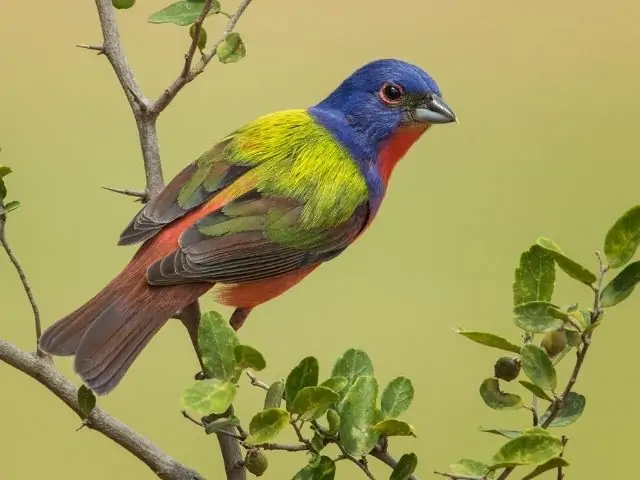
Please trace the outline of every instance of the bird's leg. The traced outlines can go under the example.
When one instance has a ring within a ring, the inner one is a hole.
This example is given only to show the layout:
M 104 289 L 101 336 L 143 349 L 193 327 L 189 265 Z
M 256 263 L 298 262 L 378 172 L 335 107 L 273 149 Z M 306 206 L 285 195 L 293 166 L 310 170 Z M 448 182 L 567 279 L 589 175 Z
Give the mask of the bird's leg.
M 252 308 L 242 308 L 238 307 L 240 308 L 236 308 L 230 318 L 229 322 L 232 328 L 237 331 L 241 328 L 250 312 L 252 311 Z

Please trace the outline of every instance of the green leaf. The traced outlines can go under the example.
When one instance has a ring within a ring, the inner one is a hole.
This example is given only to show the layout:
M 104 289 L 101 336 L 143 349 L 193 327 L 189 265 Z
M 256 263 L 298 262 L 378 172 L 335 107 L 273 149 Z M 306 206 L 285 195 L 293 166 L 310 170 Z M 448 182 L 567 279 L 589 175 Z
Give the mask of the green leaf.
M 403 454 L 390 476 L 390 480 L 409 480 L 411 476 L 415 471 L 417 467 L 418 463 L 418 459 L 415 453 Z
M 207 379 L 198 381 L 183 391 L 181 399 L 182 406 L 186 409 L 202 415 L 219 414 L 226 412 L 235 398 L 237 392 L 237 388 L 235 384 L 230 382 L 226 382 L 219 379 Z
M 552 402 L 553 400 L 543 389 L 536 385 L 528 381 L 520 380 L 519 383 L 525 388 L 535 395 L 535 396 L 539 398 L 547 401 Z
M 294 400 L 299 391 L 306 387 L 312 386 L 316 386 L 318 382 L 319 372 L 319 364 L 317 358 L 310 356 L 304 358 L 290 373 L 286 379 L 285 388 L 285 397 L 287 410 L 291 411 Z
M 246 441 L 247 444 L 259 444 L 269 442 L 275 438 L 289 424 L 290 418 L 289 414 L 286 410 L 279 408 L 271 408 L 257 413 L 252 419 L 249 426 L 249 435 Z
M 640 205 L 631 208 L 620 217 L 609 230 L 605 237 L 604 252 L 611 268 L 616 268 L 623 266 L 631 260 L 635 253 L 640 243 Z
M 319 453 L 323 449 L 324 449 L 326 445 L 324 439 L 324 437 L 316 432 L 313 436 L 310 441 L 311 446 L 315 452 Z
M 220 62 L 224 64 L 237 62 L 246 56 L 246 46 L 238 33 L 232 31 L 217 48 L 217 55 Z
M 204 27 L 201 25 L 198 37 L 197 45 L 198 49 L 203 50 L 206 46 L 207 41 L 208 37 L 207 32 Z M 196 25 L 192 24 L 189 30 L 189 33 L 192 40 L 195 39 L 195 35 Z
M 411 436 L 416 437 L 415 430 L 413 426 L 405 422 L 395 419 L 390 418 L 374 424 L 372 428 L 376 431 L 387 436 Z
M 542 389 L 547 390 L 552 390 L 556 388 L 557 381 L 557 377 L 555 369 L 551 361 L 542 348 L 532 344 L 528 344 L 522 347 L 521 360 L 522 367 L 526 375 L 530 378 L 533 383 Z
M 340 417 L 337 411 L 331 408 L 327 412 L 327 418 L 328 426 L 327 435 L 331 436 L 335 435 L 338 431 L 340 426 L 341 420 L 340 422 Z
M 489 333 L 473 331 L 466 331 L 459 329 L 454 329 L 455 332 L 466 337 L 475 342 L 483 345 L 519 354 L 520 352 L 520 347 L 514 344 L 502 337 Z
M 567 257 L 558 245 L 551 239 L 544 237 L 539 237 L 535 243 L 549 252 L 550 252 L 559 267 L 569 276 L 587 285 L 592 285 L 596 280 L 596 275 L 585 267 Z
M 18 201 L 11 201 L 4 205 L 4 209 L 3 209 L 5 214 L 17 209 L 18 208 L 20 207 L 20 202 Z
M 563 449 L 562 441 L 558 438 L 547 434 L 533 434 L 529 435 L 522 435 L 504 444 L 494 456 L 493 461 L 494 465 L 502 464 L 515 465 L 540 465 L 559 455 Z
M 318 463 L 315 465 L 308 465 L 301 470 L 294 476 L 292 480 L 334 480 L 335 478 L 336 467 L 334 461 L 330 458 L 326 456 L 321 456 Z
M 394 379 L 390 382 L 384 390 L 381 397 L 381 412 L 384 419 L 396 418 L 406 411 L 412 403 L 414 396 L 414 388 L 410 379 L 401 376 Z
M 550 331 L 556 330 L 564 324 L 563 315 L 553 304 L 541 301 L 533 301 L 518 305 L 513 309 L 516 316 L 514 320 L 516 326 L 528 332 L 535 333 L 544 333 Z
M 88 388 L 84 385 L 81 385 L 77 392 L 77 400 L 79 407 L 80 411 L 85 419 L 96 406 L 96 398 L 93 392 Z M 1 170 L 0 175 L 1 177 Z
M 534 470 L 522 478 L 522 480 L 530 480 L 550 470 L 554 470 L 560 467 L 566 467 L 570 464 L 564 459 L 560 457 L 556 457 L 535 468 Z
M 600 297 L 602 306 L 607 307 L 613 306 L 623 301 L 631 295 L 640 279 L 640 261 L 636 261 L 627 265 L 614 279 L 610 281 L 602 291 Z
M 235 369 L 236 363 L 235 348 L 239 343 L 236 333 L 229 324 L 218 312 L 211 311 L 204 313 L 201 317 L 198 332 L 198 342 L 207 376 L 211 378 L 219 379 L 225 381 L 235 379 L 236 375 Z
M 243 370 L 249 368 L 255 371 L 260 371 L 266 368 L 266 361 L 261 353 L 252 347 L 240 344 L 235 346 L 234 350 L 236 363 L 237 367 Z
M 501 436 L 511 439 L 519 437 L 523 433 L 519 430 L 499 429 L 490 429 L 479 427 L 478 429 L 483 432 Z
M 523 406 L 522 400 L 520 396 L 514 394 L 502 392 L 499 387 L 499 381 L 495 378 L 487 378 L 482 383 L 479 390 L 482 398 L 487 405 L 491 408 L 501 410 L 509 410 L 522 408 Z
M 564 400 L 563 404 L 555 418 L 550 424 L 549 427 L 565 427 L 575 422 L 583 414 L 586 404 L 586 398 L 582 395 L 571 391 Z M 552 406 L 550 406 L 540 419 L 540 424 L 544 423 L 552 412 Z
M 339 395 L 334 391 L 328 388 L 319 386 L 309 386 L 301 389 L 297 394 L 293 402 L 290 410 L 292 413 L 299 414 L 301 419 L 307 421 L 316 420 L 326 413 L 329 407 L 340 400 Z
M 180 0 L 150 15 L 148 19 L 149 22 L 158 24 L 163 23 L 170 23 L 182 26 L 186 26 L 195 22 L 199 18 L 205 2 L 197 2 L 185 0 Z M 217 0 L 213 0 L 211 9 L 207 16 L 220 12 L 220 5 Z
M 340 376 L 333 376 L 322 382 L 319 386 L 329 388 L 339 394 L 345 389 L 349 381 L 346 377 Z
M 228 418 L 219 418 L 205 425 L 205 433 L 208 435 L 230 427 L 236 427 L 240 425 L 240 421 L 237 417 L 233 416 Z
M 342 376 L 348 379 L 347 387 L 341 392 L 341 396 L 345 395 L 347 390 L 355 381 L 360 376 L 374 376 L 374 370 L 373 365 L 369 357 L 364 351 L 352 348 L 347 350 L 336 362 L 333 367 L 331 377 Z
M 552 297 L 555 281 L 555 269 L 554 258 L 548 251 L 537 245 L 532 245 L 529 250 L 522 253 L 520 259 L 519 266 L 515 272 L 515 279 L 513 285 L 514 305 L 518 305 L 524 303 L 534 301 L 540 301 L 549 302 Z
M 0 179 L 12 173 L 12 169 L 10 167 L 2 165 L 0 165 Z
M 280 380 L 272 383 L 266 393 L 264 404 L 264 409 L 275 408 L 279 408 L 281 404 L 285 390 L 285 382 Z
M 461 459 L 455 464 L 450 465 L 449 468 L 450 472 L 461 475 L 465 475 L 482 477 L 486 477 L 490 472 L 490 466 L 483 463 L 475 460 L 467 459 Z
M 371 427 L 376 423 L 376 404 L 378 393 L 378 385 L 376 379 L 371 376 L 360 376 L 354 382 L 342 402 L 340 412 L 341 423 L 340 428 L 340 438 L 346 451 L 350 454 L 358 458 L 369 452 L 375 444 L 379 436 Z

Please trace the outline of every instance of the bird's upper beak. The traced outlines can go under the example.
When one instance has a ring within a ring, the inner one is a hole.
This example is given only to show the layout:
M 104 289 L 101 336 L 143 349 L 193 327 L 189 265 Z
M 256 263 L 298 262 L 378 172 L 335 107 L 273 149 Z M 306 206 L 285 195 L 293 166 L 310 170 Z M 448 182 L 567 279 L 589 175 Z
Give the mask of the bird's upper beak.
M 427 100 L 415 109 L 414 116 L 415 120 L 419 122 L 423 122 L 431 124 L 441 124 L 455 122 L 457 123 L 457 118 L 450 107 L 438 96 L 433 93 Z

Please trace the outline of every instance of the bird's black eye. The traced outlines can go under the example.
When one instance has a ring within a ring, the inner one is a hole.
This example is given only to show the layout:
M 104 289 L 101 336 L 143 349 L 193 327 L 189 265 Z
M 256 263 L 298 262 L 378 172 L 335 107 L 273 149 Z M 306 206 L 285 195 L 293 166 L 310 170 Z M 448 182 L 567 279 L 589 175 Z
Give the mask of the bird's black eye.
M 380 93 L 380 97 L 385 103 L 392 104 L 397 104 L 403 98 L 404 92 L 401 86 L 395 84 L 387 83 L 381 88 Z

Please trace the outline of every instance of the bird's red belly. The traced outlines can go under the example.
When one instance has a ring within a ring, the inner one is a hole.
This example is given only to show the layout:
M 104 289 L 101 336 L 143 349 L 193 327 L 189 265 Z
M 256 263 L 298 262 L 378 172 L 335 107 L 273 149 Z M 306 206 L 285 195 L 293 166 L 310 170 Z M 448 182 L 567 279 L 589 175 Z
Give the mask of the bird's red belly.
M 297 284 L 319 266 L 319 264 L 315 264 L 305 268 L 276 278 L 238 284 L 216 284 L 212 291 L 216 302 L 224 305 L 242 308 L 253 308 L 272 299 L 277 297 Z

